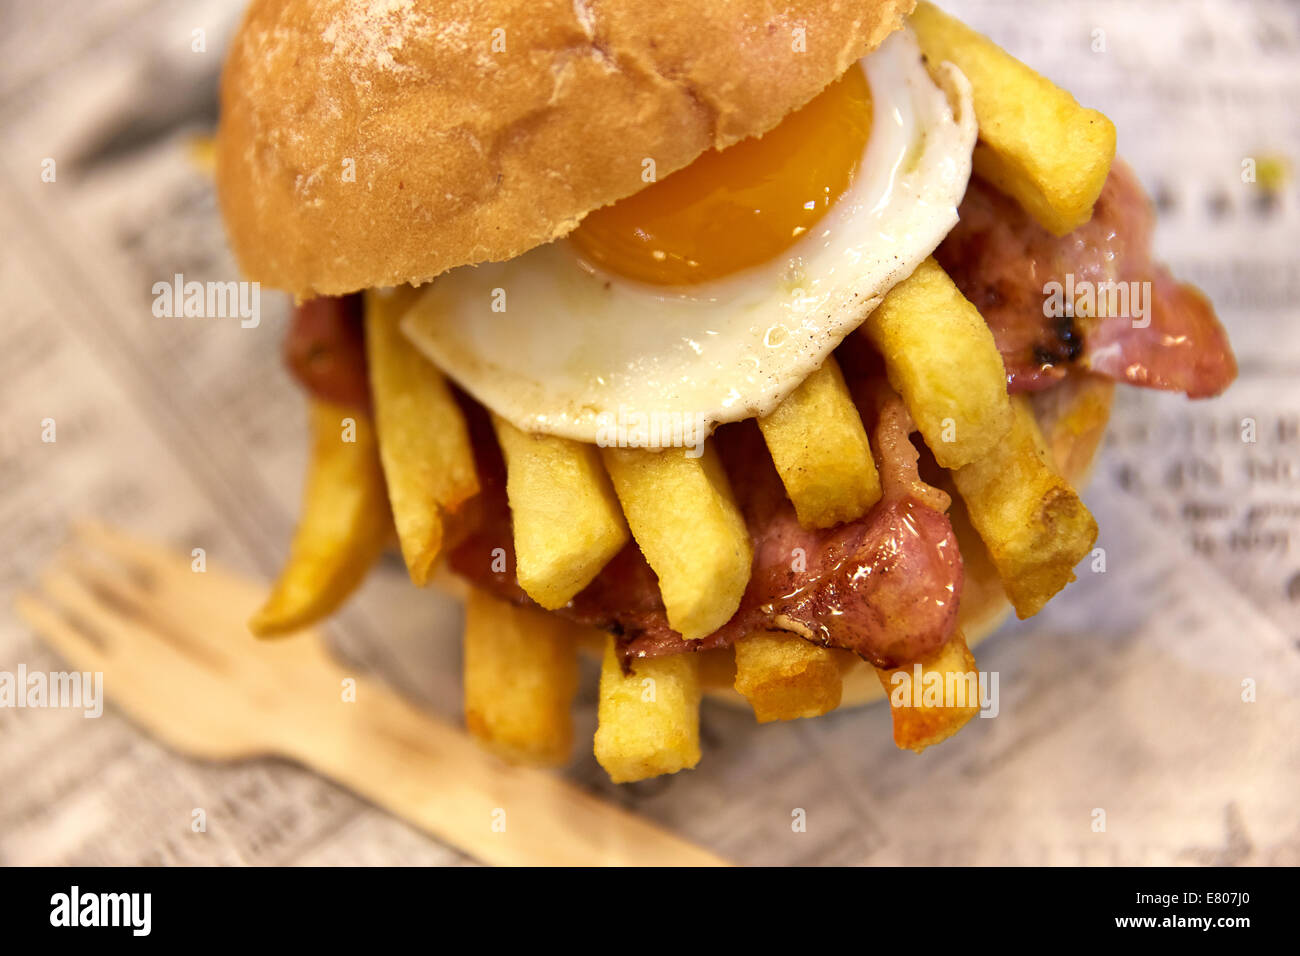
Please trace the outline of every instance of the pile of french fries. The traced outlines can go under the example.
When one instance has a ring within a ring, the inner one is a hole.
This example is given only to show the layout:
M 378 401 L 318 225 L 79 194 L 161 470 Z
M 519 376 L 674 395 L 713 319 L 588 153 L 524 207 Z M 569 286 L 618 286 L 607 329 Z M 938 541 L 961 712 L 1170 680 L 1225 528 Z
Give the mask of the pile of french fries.
M 400 334 L 400 320 L 420 300 L 410 289 L 366 294 L 366 335 L 374 414 L 317 403 L 313 408 L 315 443 L 300 522 L 282 576 L 250 627 L 261 637 L 293 631 L 332 612 L 357 585 L 395 532 L 412 580 L 422 587 L 437 565 L 447 519 L 479 491 L 467 426 L 443 376 Z M 1028 617 L 1073 578 L 1072 568 L 1093 546 L 1097 525 L 1051 458 L 1028 400 L 1008 397 L 1004 367 L 986 322 L 932 258 L 888 294 L 860 328 L 884 360 L 886 373 L 938 465 L 945 469 L 1016 613 Z M 527 434 L 496 417 L 492 423 L 505 460 L 519 584 L 541 609 L 560 609 L 585 587 L 632 536 L 657 576 L 669 624 L 687 640 L 702 639 L 733 617 L 748 583 L 753 555 L 750 538 L 715 448 L 692 458 L 679 449 L 600 448 L 557 437 Z M 595 755 L 614 781 L 632 781 L 693 767 L 700 758 L 699 712 L 702 690 L 720 679 L 730 682 L 762 722 L 823 715 L 840 705 L 844 675 L 863 662 L 784 631 L 764 630 L 743 637 L 730 649 L 642 660 L 626 671 L 613 638 L 604 634 Z M 1087 221 L 1107 175 L 1116 144 L 1112 124 L 974 32 L 922 1 L 910 22 L 931 65 L 954 62 L 971 81 L 980 133 L 975 169 L 1060 235 Z M 516 607 L 475 591 L 468 600 L 464 655 L 466 722 L 471 733 L 511 760 L 557 765 L 571 755 L 578 649 L 594 637 L 546 610 Z M 757 423 L 801 525 L 819 529 L 861 517 L 881 498 L 881 478 L 871 442 L 834 357 Z M 956 733 L 976 707 L 894 707 L 897 746 L 919 751 Z M 967 674 L 977 667 L 961 632 L 919 664 L 927 672 Z M 878 672 L 886 690 L 893 674 Z

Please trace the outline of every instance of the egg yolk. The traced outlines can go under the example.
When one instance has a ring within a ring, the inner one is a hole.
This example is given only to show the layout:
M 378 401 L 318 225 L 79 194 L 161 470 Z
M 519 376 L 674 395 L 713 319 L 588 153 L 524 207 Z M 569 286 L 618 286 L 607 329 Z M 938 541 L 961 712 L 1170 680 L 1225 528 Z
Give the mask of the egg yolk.
M 713 279 L 774 259 L 815 226 L 849 186 L 866 147 L 871 125 L 871 91 L 862 69 L 857 64 L 816 97 L 761 137 L 744 140 L 722 151 L 710 150 L 681 170 L 612 205 L 589 214 L 570 237 L 585 257 L 605 270 L 645 282 L 664 285 L 682 285 Z

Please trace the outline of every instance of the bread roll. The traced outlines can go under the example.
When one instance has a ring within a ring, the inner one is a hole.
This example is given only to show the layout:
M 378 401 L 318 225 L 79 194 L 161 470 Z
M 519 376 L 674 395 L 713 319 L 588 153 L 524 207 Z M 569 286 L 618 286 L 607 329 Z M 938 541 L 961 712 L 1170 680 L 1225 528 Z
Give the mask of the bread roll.
M 462 264 L 508 259 L 571 231 L 587 213 L 644 188 L 650 159 L 657 179 L 683 167 L 707 149 L 763 133 L 813 97 L 899 26 L 915 0 L 396 0 L 254 0 L 233 41 L 222 79 L 216 168 L 219 200 L 237 258 L 247 278 L 306 297 L 424 281 Z

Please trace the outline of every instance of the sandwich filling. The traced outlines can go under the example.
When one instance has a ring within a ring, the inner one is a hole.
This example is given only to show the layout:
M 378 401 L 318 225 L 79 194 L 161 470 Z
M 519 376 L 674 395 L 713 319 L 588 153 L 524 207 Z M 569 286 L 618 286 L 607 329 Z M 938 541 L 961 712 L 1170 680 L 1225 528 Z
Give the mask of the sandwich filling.
M 913 426 L 904 404 L 884 382 L 876 359 L 859 339 L 840 352 L 850 384 L 879 451 L 883 498 L 860 518 L 825 529 L 802 528 L 753 421 L 723 426 L 715 437 L 754 546 L 753 569 L 738 611 L 724 626 L 700 640 L 684 640 L 669 624 L 656 577 L 635 542 L 630 542 L 560 614 L 614 634 L 627 660 L 722 648 L 757 630 L 785 630 L 818 644 L 850 651 L 879 667 L 892 667 L 921 658 L 945 644 L 955 628 L 963 578 L 962 558 L 947 514 L 949 495 L 924 481 L 918 471 L 919 452 L 909 439 Z M 452 569 L 499 598 L 523 605 L 532 603 L 509 570 L 494 574 L 493 554 L 506 554 L 505 568 L 515 567 L 510 514 L 505 493 L 505 471 L 486 422 L 469 410 L 482 491 L 468 515 L 469 533 L 449 555 Z
M 949 89 L 934 86 L 908 31 L 902 31 L 769 135 L 714 154 L 587 218 L 573 236 L 506 262 L 456 269 L 430 284 L 401 323 L 406 337 L 455 381 L 472 436 L 481 492 L 448 520 L 449 564 L 478 587 L 519 606 L 533 603 L 517 580 L 505 468 L 485 409 L 527 431 L 598 443 L 602 418 L 679 416 L 678 445 L 713 437 L 751 543 L 754 562 L 733 617 L 700 639 L 686 640 L 670 624 L 655 572 L 632 539 L 557 613 L 613 633 L 626 661 L 723 647 L 759 630 L 778 630 L 857 655 L 881 669 L 910 664 L 941 648 L 956 631 L 964 572 L 941 475 L 928 450 L 910 437 L 916 426 L 859 326 L 887 292 L 932 253 L 988 324 L 1012 393 L 1044 391 L 1085 373 L 1200 397 L 1222 392 L 1237 371 L 1225 334 L 1207 301 L 1151 259 L 1152 211 L 1130 170 L 1116 163 L 1088 222 L 1059 239 L 1042 228 L 1015 202 L 969 171 L 976 133 L 967 83 L 955 68 L 940 69 Z M 752 419 L 770 412 L 834 353 L 871 442 L 882 494 L 863 514 L 821 529 L 800 521 Z M 312 394 L 345 405 L 370 401 L 358 295 L 299 304 L 286 346 L 289 363 Z M 1107 299 L 1065 296 L 1068 288 L 1151 290 L 1148 299 L 1116 309 Z M 1060 283 L 1063 307 L 1057 315 L 1044 301 L 1051 283 Z

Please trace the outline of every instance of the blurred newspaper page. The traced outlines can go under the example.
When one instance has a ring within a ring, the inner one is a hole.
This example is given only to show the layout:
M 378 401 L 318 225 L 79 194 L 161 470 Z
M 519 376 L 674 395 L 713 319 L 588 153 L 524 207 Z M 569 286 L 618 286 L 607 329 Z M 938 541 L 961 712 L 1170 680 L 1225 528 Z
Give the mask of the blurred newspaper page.
M 976 650 L 981 667 L 998 674 L 998 713 L 921 756 L 895 750 L 885 707 L 759 728 L 750 714 L 707 703 L 703 715 L 705 758 L 695 771 L 620 789 L 608 783 L 585 746 L 568 774 L 735 861 L 754 864 L 967 863 L 1300 863 L 1300 551 L 1300 192 L 1294 174 L 1300 151 L 1300 8 L 1291 2 L 950 0 L 943 5 L 1116 121 L 1121 149 L 1161 208 L 1157 253 L 1214 300 L 1237 349 L 1242 377 L 1222 399 L 1206 402 L 1121 388 L 1107 446 L 1086 497 L 1101 526 L 1100 551 L 1078 568 L 1079 579 L 1032 621 L 1010 624 Z M 288 301 L 265 289 L 256 328 L 230 319 L 155 318 L 151 286 L 179 274 L 202 281 L 235 279 L 198 138 L 213 130 L 220 61 L 241 9 L 238 3 L 55 0 L 6 7 L 0 32 L 0 215 L 5 223 L 0 298 L 0 475 L 0 669 L 59 670 L 60 659 L 13 616 L 12 598 L 51 557 L 73 519 L 95 516 L 264 579 L 274 572 L 291 532 L 306 451 L 305 402 L 279 365 Z M 96 720 L 63 710 L 0 710 L 0 863 L 465 863 L 466 859 L 319 778 L 278 760 L 217 767 L 171 755 L 113 709 Z M 340 655 L 446 719 L 460 720 L 459 607 L 451 597 L 413 590 L 393 557 L 327 629 Z M 594 670 L 578 704 L 580 740 L 594 729 Z M 190 826 L 198 808 L 207 816 L 203 833 Z

